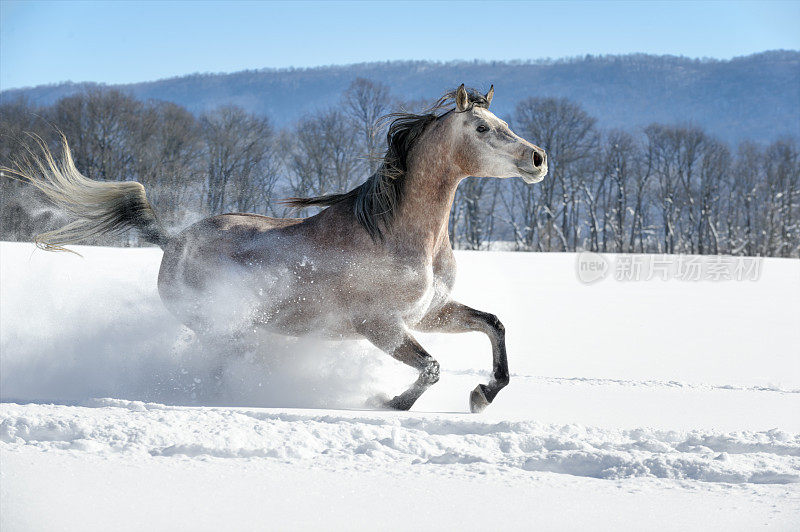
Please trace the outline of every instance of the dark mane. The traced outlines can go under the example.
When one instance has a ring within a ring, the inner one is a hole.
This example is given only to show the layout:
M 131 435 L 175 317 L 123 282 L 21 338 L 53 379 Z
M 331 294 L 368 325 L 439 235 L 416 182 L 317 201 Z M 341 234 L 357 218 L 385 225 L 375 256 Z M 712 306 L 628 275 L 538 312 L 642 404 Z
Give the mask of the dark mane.
M 402 200 L 409 153 L 429 125 L 453 110 L 451 105 L 455 98 L 456 89 L 445 94 L 431 107 L 419 114 L 404 112 L 393 113 L 380 118 L 379 123 L 390 121 L 387 136 L 387 150 L 377 171 L 362 184 L 347 192 L 307 198 L 289 198 L 283 203 L 299 208 L 314 206 L 330 206 L 354 198 L 354 214 L 357 220 L 371 236 L 374 241 L 381 241 L 385 238 L 383 232 L 391 226 L 396 211 Z M 488 107 L 488 102 L 485 96 L 474 89 L 467 89 L 471 106 Z

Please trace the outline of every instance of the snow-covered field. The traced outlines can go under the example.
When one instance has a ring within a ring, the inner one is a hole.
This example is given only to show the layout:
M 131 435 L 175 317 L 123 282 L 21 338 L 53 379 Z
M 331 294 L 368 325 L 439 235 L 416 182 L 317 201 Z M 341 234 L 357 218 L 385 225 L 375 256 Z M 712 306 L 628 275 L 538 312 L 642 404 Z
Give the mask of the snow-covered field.
M 465 303 L 498 314 L 506 326 L 512 381 L 483 415 L 468 415 L 468 392 L 487 379 L 492 360 L 488 340 L 479 335 L 420 335 L 420 340 L 442 364 L 443 378 L 407 413 L 374 411 L 365 406 L 375 393 L 399 393 L 414 377 L 411 371 L 362 342 L 335 343 L 272 337 L 262 337 L 263 350 L 241 359 L 220 361 L 202 353 L 193 339 L 161 306 L 155 287 L 160 249 L 77 248 L 85 257 L 35 251 L 32 245 L 1 243 L 0 250 L 0 520 L 1 530 L 280 529 L 503 529 L 619 529 L 796 529 L 800 523 L 800 260 L 767 259 L 761 263 L 758 281 L 616 281 L 612 276 L 589 286 L 578 281 L 575 254 L 456 252 L 460 270 L 455 295 Z M 211 377 L 223 363 L 222 383 Z

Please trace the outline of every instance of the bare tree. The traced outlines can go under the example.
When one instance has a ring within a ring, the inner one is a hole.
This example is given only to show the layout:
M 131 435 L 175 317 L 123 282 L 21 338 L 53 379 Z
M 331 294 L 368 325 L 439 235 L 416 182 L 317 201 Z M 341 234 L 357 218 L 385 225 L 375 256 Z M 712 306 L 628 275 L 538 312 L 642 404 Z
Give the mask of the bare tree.
M 574 248 L 577 244 L 578 235 L 577 222 L 579 214 L 578 198 L 582 188 L 581 181 L 584 177 L 579 164 L 597 158 L 597 135 L 595 129 L 596 119 L 590 116 L 578 105 L 566 99 L 540 98 L 530 98 L 519 103 L 516 109 L 515 122 L 523 136 L 536 140 L 548 153 L 549 167 L 548 177 L 541 183 L 536 206 L 537 214 L 535 218 L 538 232 L 538 249 L 546 251 Z
M 534 249 L 534 243 L 539 234 L 536 230 L 539 213 L 537 209 L 538 196 L 533 188 L 520 180 L 506 180 L 500 187 L 499 199 L 504 208 L 500 218 L 511 228 L 516 250 L 530 251 Z
M 631 181 L 642 172 L 639 147 L 631 135 L 623 131 L 615 130 L 608 135 L 604 151 L 605 167 L 612 185 L 609 189 L 609 201 L 605 219 L 608 220 L 613 233 L 613 252 L 623 252 L 627 251 L 625 239 L 629 189 L 635 186 Z M 634 220 L 639 213 L 635 207 L 632 213 Z
M 366 156 L 365 167 L 367 175 L 374 173 L 379 163 L 378 159 L 380 155 L 379 150 L 382 146 L 379 132 L 383 129 L 378 122 L 381 117 L 389 113 L 393 103 L 390 96 L 389 88 L 384 84 L 359 77 L 352 82 L 344 94 L 344 109 L 354 128 L 359 132 L 360 141 Z
M 767 256 L 779 256 L 788 257 L 792 252 L 797 250 L 798 242 L 797 232 L 798 228 L 798 218 L 796 198 L 800 192 L 800 167 L 797 146 L 792 140 L 779 140 L 770 145 L 765 151 L 765 173 L 764 188 L 761 204 L 764 220 L 762 227 L 764 238 L 758 253 Z
M 328 111 L 304 118 L 298 124 L 292 140 L 291 155 L 289 164 L 292 193 L 296 196 L 316 196 L 348 190 L 359 177 L 359 152 L 355 134 L 342 112 L 332 109 Z
M 498 200 L 499 190 L 497 181 L 489 179 L 472 177 L 464 180 L 457 190 L 453 212 L 460 216 L 452 218 L 451 237 L 455 246 L 475 250 L 482 249 L 491 239 L 494 221 L 494 212 Z M 458 238 L 459 233 L 462 238 Z
M 647 140 L 646 158 L 648 166 L 656 177 L 659 189 L 658 200 L 662 223 L 663 239 L 663 248 L 659 248 L 659 252 L 670 253 L 675 253 L 677 215 L 676 217 L 677 192 L 679 186 L 678 167 L 678 153 L 680 149 L 679 141 L 673 128 L 658 124 L 654 124 L 644 129 Z
M 94 179 L 124 181 L 132 177 L 133 150 L 130 145 L 131 132 L 136 118 L 142 110 L 143 103 L 117 90 L 92 89 L 60 100 L 54 106 L 51 119 L 69 140 L 77 168 Z
M 20 240 L 28 240 L 32 238 L 39 218 L 45 211 L 38 212 L 37 205 L 40 199 L 35 191 L 19 180 L 2 178 L 0 175 L 0 225 L 3 239 Z M 39 110 L 23 98 L 0 102 L 0 163 L 10 166 L 13 160 L 21 157 L 20 151 L 27 138 L 27 133 L 33 133 L 47 139 L 46 122 L 38 117 Z
M 730 153 L 727 147 L 716 140 L 708 139 L 704 146 L 696 191 L 697 200 L 694 205 L 696 212 L 694 220 L 697 225 L 696 231 L 697 239 L 697 252 L 701 254 L 709 253 L 718 254 L 720 247 L 719 217 L 720 209 L 720 188 L 730 168 Z
M 237 106 L 225 106 L 203 116 L 200 121 L 206 148 L 207 183 L 204 205 L 209 212 L 220 212 L 230 207 L 238 211 L 253 210 L 260 205 L 265 208 L 264 201 L 273 188 L 277 176 L 268 174 L 272 168 L 271 161 L 273 134 L 267 119 L 249 114 Z
M 141 110 L 136 119 L 130 147 L 134 157 L 133 167 L 136 179 L 146 186 L 151 202 L 159 207 L 158 211 L 163 213 L 164 222 L 170 224 L 180 223 L 183 219 L 188 201 L 187 195 L 192 191 L 195 196 L 193 204 L 197 205 L 203 184 L 204 171 L 203 162 L 203 147 L 199 125 L 194 116 L 181 106 L 165 102 L 150 102 Z

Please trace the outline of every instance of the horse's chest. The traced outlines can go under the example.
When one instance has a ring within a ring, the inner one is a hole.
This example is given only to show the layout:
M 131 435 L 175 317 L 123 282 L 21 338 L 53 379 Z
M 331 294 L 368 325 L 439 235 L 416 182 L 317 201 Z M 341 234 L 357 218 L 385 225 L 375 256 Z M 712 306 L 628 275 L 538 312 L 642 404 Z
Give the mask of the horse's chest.
M 408 292 L 413 296 L 406 314 L 406 321 L 413 323 L 418 322 L 434 308 L 438 308 L 443 303 L 448 300 L 455 281 L 455 262 L 446 259 L 444 260 L 435 260 L 428 263 L 423 271 L 418 271 L 416 287 Z

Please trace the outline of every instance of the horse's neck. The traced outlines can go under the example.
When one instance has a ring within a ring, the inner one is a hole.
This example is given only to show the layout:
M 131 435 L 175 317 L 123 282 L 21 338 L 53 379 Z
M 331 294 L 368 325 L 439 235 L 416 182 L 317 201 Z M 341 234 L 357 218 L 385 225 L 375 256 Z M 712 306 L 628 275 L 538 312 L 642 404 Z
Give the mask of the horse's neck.
M 441 247 L 450 245 L 448 228 L 450 213 L 458 184 L 463 177 L 451 166 L 435 156 L 421 158 L 410 169 L 405 178 L 403 198 L 392 226 L 392 235 L 408 246 L 420 248 L 428 253 L 435 254 Z

